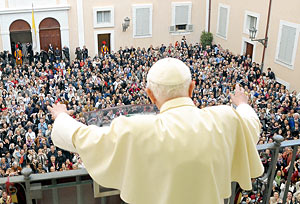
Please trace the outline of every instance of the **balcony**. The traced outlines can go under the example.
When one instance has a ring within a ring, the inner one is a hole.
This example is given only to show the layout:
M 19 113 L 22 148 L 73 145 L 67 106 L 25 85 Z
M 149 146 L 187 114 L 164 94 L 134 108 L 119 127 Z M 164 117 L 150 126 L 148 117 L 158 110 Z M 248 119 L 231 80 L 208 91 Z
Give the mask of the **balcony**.
M 120 204 L 125 203 L 118 197 L 119 191 L 112 189 L 108 189 L 97 185 L 89 176 L 85 169 L 74 170 L 41 174 L 31 174 L 26 175 L 26 169 L 21 176 L 10 177 L 9 182 L 13 183 L 15 186 L 19 186 L 19 190 L 24 191 L 22 195 L 26 195 L 27 203 L 30 204 L 30 200 L 33 199 L 39 204 L 55 203 L 73 203 L 82 204 L 83 202 L 88 203 L 115 204 Z M 257 184 L 259 185 L 263 192 L 263 198 L 261 203 L 268 204 L 270 199 L 273 185 L 273 180 L 275 176 L 276 165 L 279 152 L 284 148 L 292 148 L 292 153 L 291 166 L 293 166 L 295 161 L 297 151 L 300 144 L 300 140 L 286 141 L 282 142 L 283 138 L 278 135 L 274 137 L 274 143 L 266 144 L 257 146 L 258 152 L 263 152 L 269 148 L 271 154 L 271 158 L 267 168 L 265 170 L 265 174 L 261 177 L 256 179 Z M 232 182 L 232 197 L 228 199 L 225 199 L 224 204 L 234 204 L 237 191 L 237 184 Z M 290 186 L 293 168 L 289 168 L 287 177 L 286 186 Z M 284 204 L 287 197 L 288 188 L 285 188 L 283 200 Z M 0 184 L 2 185 L 7 182 L 7 178 L 0 178 Z

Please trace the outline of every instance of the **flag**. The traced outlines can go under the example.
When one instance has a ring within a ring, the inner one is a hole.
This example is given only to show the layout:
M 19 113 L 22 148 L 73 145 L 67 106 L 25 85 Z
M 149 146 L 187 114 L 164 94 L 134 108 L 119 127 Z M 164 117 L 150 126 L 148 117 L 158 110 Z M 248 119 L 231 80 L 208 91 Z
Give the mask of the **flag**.
M 36 29 L 34 16 L 33 3 L 32 6 L 32 31 L 33 29 L 32 34 L 32 46 L 34 51 L 37 47 L 37 42 L 36 33 Z

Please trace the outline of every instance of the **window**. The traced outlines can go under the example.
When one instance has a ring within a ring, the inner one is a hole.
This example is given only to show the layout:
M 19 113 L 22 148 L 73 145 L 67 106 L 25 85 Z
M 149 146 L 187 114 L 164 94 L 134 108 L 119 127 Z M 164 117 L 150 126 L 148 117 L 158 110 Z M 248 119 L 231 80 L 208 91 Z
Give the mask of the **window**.
M 258 25 L 260 16 L 261 15 L 253 12 L 247 11 L 245 13 L 244 26 L 243 31 L 244 33 L 249 35 L 249 29 L 254 27 L 254 28 L 258 30 Z
M 112 7 L 103 7 L 99 8 L 94 8 L 94 26 L 95 28 L 104 27 L 114 27 L 114 8 Z
M 297 24 L 281 21 L 280 23 L 279 34 L 277 44 L 276 61 L 281 64 L 289 68 L 293 68 L 294 63 L 296 54 L 298 41 L 299 31 L 298 29 L 299 25 Z
M 248 30 L 250 28 L 254 28 L 252 27 L 256 28 L 257 20 L 257 18 L 253 16 L 248 16 L 250 15 L 247 16 L 248 22 Z
M 189 6 L 187 5 L 184 5 L 180 6 L 175 6 L 175 22 L 176 30 L 185 30 L 188 23 Z
M 220 3 L 219 8 L 218 20 L 217 27 L 217 36 L 218 36 L 222 38 L 227 39 L 228 24 L 229 18 L 229 6 L 221 5 Z
M 97 24 L 106 23 L 110 23 L 111 21 L 111 11 L 97 11 Z
M 133 6 L 133 36 L 136 37 L 152 37 L 152 5 L 137 5 Z
M 177 3 L 172 3 L 172 25 L 170 28 L 170 32 L 175 32 L 188 31 L 188 32 L 192 31 L 191 18 L 191 10 L 192 4 L 191 2 L 187 2 L 179 3 L 175 2 Z

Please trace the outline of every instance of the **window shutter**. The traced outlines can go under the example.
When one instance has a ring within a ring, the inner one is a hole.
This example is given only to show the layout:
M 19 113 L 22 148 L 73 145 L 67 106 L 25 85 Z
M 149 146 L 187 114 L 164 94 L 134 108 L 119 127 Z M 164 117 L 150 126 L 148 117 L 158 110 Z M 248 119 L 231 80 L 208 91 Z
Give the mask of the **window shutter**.
M 227 17 L 228 9 L 223 7 L 220 7 L 219 20 L 218 34 L 222 36 L 222 37 L 226 37 L 226 33 L 227 21 Z
M 137 8 L 136 11 L 136 30 L 135 35 L 137 36 L 141 36 L 150 35 L 150 8 Z
M 181 6 L 176 6 L 175 9 L 175 25 L 184 25 L 188 24 L 188 17 L 189 11 L 189 7 L 188 5 L 185 5 Z
M 291 27 L 286 25 L 283 25 L 282 27 L 280 43 L 279 51 L 278 55 L 278 59 L 283 62 L 290 65 L 292 64 L 292 57 L 294 49 L 294 46 L 296 34 L 296 28 Z

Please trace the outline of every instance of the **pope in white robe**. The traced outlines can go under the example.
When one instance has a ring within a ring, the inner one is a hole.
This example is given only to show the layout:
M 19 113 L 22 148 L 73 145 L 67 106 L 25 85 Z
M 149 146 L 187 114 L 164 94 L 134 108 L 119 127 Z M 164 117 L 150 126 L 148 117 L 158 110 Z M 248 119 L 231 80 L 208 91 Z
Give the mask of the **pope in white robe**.
M 260 122 L 254 110 L 247 104 L 248 98 L 243 89 L 237 85 L 234 94 L 231 94 L 231 101 L 238 107 L 235 109 L 229 106 L 217 106 L 199 109 L 195 106 L 191 98 L 194 86 L 189 68 L 179 60 L 171 58 L 167 58 L 158 61 L 151 68 L 147 77 L 147 92 L 152 101 L 160 109 L 160 113 L 156 115 L 138 115 L 130 117 L 121 116 L 113 120 L 109 127 L 87 126 L 75 120 L 67 114 L 66 105 L 58 104 L 48 108 L 55 120 L 52 133 L 52 140 L 56 146 L 70 151 L 79 153 L 88 172 L 97 183 L 105 187 L 115 188 L 121 190 L 121 198 L 126 202 L 132 204 L 220 204 L 231 195 L 231 182 L 236 181 L 245 190 L 251 190 L 251 179 L 263 175 L 263 168 L 256 147 L 259 138 L 260 128 Z

